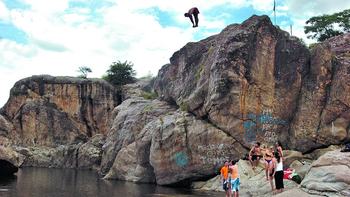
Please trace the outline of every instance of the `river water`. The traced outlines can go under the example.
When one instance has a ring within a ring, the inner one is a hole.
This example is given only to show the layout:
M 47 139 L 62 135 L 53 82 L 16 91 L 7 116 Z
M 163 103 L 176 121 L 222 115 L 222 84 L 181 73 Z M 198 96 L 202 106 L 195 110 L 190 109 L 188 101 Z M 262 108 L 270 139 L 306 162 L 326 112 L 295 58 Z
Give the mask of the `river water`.
M 179 188 L 171 188 L 162 186 L 158 186 L 154 184 L 138 184 L 129 182 L 114 180 L 103 180 L 96 172 L 89 170 L 54 169 L 50 168 L 43 168 L 25 167 L 19 169 L 15 176 L 11 177 L 0 177 L 0 196 L 3 197 L 96 197 L 100 196 L 107 197 L 131 197 L 135 196 L 146 197 L 168 197 L 172 196 L 181 197 L 200 196 L 209 197 L 221 197 L 225 195 L 223 192 L 216 192 Z

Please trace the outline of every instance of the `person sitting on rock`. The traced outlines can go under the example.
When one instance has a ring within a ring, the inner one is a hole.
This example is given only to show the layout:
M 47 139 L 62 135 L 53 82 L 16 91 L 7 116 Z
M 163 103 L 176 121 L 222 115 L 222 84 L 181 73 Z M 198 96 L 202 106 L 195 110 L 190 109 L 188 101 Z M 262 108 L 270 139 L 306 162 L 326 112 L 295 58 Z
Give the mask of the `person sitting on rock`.
M 256 142 L 252 148 L 249 153 L 249 160 L 251 163 L 253 167 L 253 169 L 256 169 L 257 166 L 261 157 L 261 151 L 266 149 L 264 149 L 260 147 L 260 143 L 258 142 Z
M 198 18 L 198 14 L 200 13 L 197 7 L 194 7 L 192 8 L 188 11 L 189 12 L 184 14 L 185 17 L 189 17 L 191 22 L 192 22 L 193 26 L 193 28 L 198 27 L 198 23 L 199 19 Z M 195 20 L 195 24 L 192 17 L 192 16 L 193 15 Z

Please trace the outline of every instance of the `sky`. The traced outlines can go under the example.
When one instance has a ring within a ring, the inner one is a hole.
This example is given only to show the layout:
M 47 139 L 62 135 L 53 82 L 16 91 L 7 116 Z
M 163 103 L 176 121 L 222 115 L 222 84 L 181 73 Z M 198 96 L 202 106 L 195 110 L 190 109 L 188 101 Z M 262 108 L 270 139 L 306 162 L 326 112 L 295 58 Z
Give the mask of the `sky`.
M 79 76 L 78 68 L 85 66 L 90 68 L 92 72 L 88 74 L 88 78 L 100 78 L 105 74 L 111 64 L 118 61 L 132 63 L 138 78 L 150 75 L 156 76 L 160 68 L 167 63 L 173 54 L 189 42 L 196 42 L 213 35 L 220 33 L 226 26 L 236 23 L 241 23 L 253 15 L 266 15 L 270 17 L 273 24 L 277 25 L 282 29 L 302 39 L 308 44 L 316 42 L 315 40 L 308 40 L 304 32 L 305 21 L 311 17 L 343 11 L 350 8 L 350 0 L 275 0 L 275 12 L 273 11 L 274 0 L 178 0 L 174 1 L 164 0 L 0 0 L 0 108 L 7 102 L 12 87 L 18 80 L 35 75 L 47 74 L 54 76 Z M 198 28 L 193 28 L 189 18 L 184 17 L 184 13 L 193 7 L 197 7 L 200 11 Z

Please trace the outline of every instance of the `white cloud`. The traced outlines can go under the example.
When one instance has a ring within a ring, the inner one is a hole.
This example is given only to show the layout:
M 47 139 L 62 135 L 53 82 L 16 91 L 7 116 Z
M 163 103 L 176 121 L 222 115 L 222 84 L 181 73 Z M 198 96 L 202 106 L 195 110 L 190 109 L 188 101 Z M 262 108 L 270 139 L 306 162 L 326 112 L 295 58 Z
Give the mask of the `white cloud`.
M 24 0 L 24 2 L 31 6 L 31 9 L 40 13 L 44 13 L 46 15 L 50 15 L 64 12 L 68 7 L 68 1 L 70 0 Z
M 10 13 L 8 9 L 7 9 L 5 4 L 4 3 L 0 1 L 0 21 L 5 21 L 3 22 L 8 23 L 10 20 L 9 15 Z
M 84 15 L 80 15 L 76 13 L 72 13 L 74 14 L 66 14 L 61 17 L 63 21 L 69 24 L 73 25 L 73 23 L 83 22 L 87 20 L 89 18 L 91 17 L 89 17 Z
M 348 0 L 315 0 L 311 1 L 299 0 L 287 0 L 287 4 L 290 9 L 291 14 L 295 16 L 295 17 L 306 18 L 310 18 L 314 16 L 317 16 L 325 14 L 331 14 L 342 11 L 349 8 L 350 6 L 350 1 Z
M 257 0 L 250 0 L 249 2 L 253 7 L 256 10 L 269 13 L 270 12 L 273 10 L 274 2 L 273 0 L 263 0 L 265 1 Z M 276 1 L 276 3 L 276 8 L 278 5 Z

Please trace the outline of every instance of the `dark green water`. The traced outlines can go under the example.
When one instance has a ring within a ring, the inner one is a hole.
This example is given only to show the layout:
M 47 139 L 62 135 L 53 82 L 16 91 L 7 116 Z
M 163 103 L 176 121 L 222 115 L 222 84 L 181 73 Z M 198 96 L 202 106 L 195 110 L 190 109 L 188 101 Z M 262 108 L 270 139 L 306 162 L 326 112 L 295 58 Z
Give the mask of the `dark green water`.
M 16 176 L 10 177 L 0 177 L 0 196 L 3 197 L 71 197 L 93 197 L 97 196 L 110 197 L 127 197 L 131 196 L 150 197 L 167 197 L 171 196 L 186 197 L 193 196 L 220 197 L 224 196 L 224 192 L 214 192 L 198 190 L 194 190 L 181 188 L 172 188 L 160 186 L 153 184 L 137 184 L 129 182 L 114 180 L 107 180 L 101 179 L 97 173 L 89 170 L 50 169 L 46 168 L 41 168 L 23 167 L 25 168 L 20 168 Z

